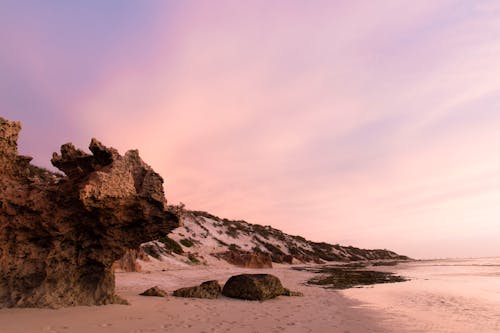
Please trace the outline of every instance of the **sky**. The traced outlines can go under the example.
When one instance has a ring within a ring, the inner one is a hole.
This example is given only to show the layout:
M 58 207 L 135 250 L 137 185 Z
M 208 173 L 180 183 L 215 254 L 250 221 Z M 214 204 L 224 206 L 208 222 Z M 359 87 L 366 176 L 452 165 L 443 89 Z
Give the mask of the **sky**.
M 0 116 L 23 123 L 19 145 L 22 154 L 34 156 L 34 163 L 49 168 L 51 154 L 67 141 L 85 149 L 93 136 L 122 152 L 138 148 L 142 158 L 164 177 L 167 200 L 171 204 L 182 202 L 190 209 L 207 211 L 219 216 L 271 226 L 313 240 L 369 248 L 385 248 L 417 258 L 500 256 L 500 3 L 496 1 L 294 1 L 120 1 L 7 0 L 0 2 Z

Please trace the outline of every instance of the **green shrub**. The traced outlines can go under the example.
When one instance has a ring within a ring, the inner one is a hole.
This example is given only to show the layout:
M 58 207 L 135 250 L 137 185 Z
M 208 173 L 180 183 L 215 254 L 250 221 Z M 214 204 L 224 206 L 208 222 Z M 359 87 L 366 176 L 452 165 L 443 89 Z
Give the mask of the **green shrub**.
M 183 246 L 188 247 L 192 247 L 194 245 L 192 240 L 188 239 L 182 239 L 179 241 Z
M 214 220 L 219 221 L 221 221 L 221 218 L 218 217 L 203 211 L 191 211 L 191 215 L 192 214 L 195 216 L 199 216 Z
M 228 225 L 227 228 L 226 234 L 231 237 L 233 238 L 237 238 L 238 236 L 238 229 L 232 225 Z
M 146 244 L 141 246 L 145 253 L 152 257 L 156 259 L 160 259 L 161 255 L 160 250 L 159 252 L 158 248 L 153 245 L 149 244 Z
M 228 244 L 217 238 L 212 236 L 212 237 L 219 245 L 224 246 L 228 246 Z
M 239 245 L 232 243 L 234 244 L 230 244 L 228 248 L 229 250 L 234 251 L 239 251 L 241 249 Z
M 174 240 L 166 236 L 159 239 L 157 240 L 164 244 L 167 250 L 171 250 L 170 251 L 180 255 L 181 254 L 184 252 L 181 246 Z
M 256 253 L 263 253 L 262 249 L 258 246 L 256 246 L 252 248 L 252 251 Z
M 200 262 L 198 258 L 197 258 L 195 254 L 191 253 L 187 253 L 189 254 L 187 256 L 191 263 L 195 264 L 199 264 Z
M 253 226 L 254 232 L 267 240 L 269 240 L 270 233 L 268 229 L 262 225 L 256 224 L 254 225 Z

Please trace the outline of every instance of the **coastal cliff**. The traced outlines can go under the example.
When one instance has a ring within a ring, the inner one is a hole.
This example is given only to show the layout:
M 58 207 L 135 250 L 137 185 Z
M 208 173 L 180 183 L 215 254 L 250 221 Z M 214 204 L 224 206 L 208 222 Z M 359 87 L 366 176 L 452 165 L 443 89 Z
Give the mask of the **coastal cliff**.
M 55 173 L 31 164 L 31 157 L 18 155 L 17 143 L 22 124 L 0 118 L 0 307 L 55 307 L 81 305 L 97 305 L 126 302 L 115 294 L 114 268 L 124 271 L 141 271 L 140 261 L 166 261 L 194 265 L 226 262 L 232 265 L 249 268 L 271 268 L 274 263 L 321 263 L 333 261 L 349 261 L 395 259 L 403 260 L 408 258 L 387 250 L 366 250 L 353 247 L 308 241 L 300 236 L 292 236 L 272 227 L 221 218 L 205 212 L 184 209 L 184 205 L 166 206 L 162 177 L 140 159 L 138 151 L 132 149 L 121 156 L 115 148 L 106 147 L 96 139 L 92 139 L 89 146 L 90 154 L 76 148 L 70 143 L 62 145 L 59 153 L 53 153 L 51 163 L 65 174 Z
M 32 158 L 18 155 L 17 140 L 22 124 L 0 119 L 0 302 L 0 307 L 54 307 L 80 305 L 96 305 L 126 302 L 115 295 L 115 284 L 112 264 L 125 254 L 128 249 L 138 249 L 140 244 L 161 237 L 179 225 L 176 215 L 166 210 L 162 178 L 141 160 L 137 150 L 130 150 L 122 157 L 115 149 L 106 147 L 93 138 L 89 147 L 92 154 L 88 154 L 68 143 L 62 146 L 60 154 L 54 153 L 51 161 L 65 176 L 29 164 Z

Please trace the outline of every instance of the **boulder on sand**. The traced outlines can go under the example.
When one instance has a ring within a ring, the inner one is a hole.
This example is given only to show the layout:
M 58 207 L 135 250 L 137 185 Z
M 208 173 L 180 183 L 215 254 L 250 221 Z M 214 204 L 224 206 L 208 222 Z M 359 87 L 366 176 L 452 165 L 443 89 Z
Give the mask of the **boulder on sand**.
M 280 281 L 277 277 L 269 274 L 242 274 L 240 275 L 232 276 L 226 283 L 222 291 L 222 294 L 227 297 L 249 300 L 259 300 L 261 301 L 274 298 L 283 294 L 285 290 Z
M 139 295 L 144 296 L 152 296 L 161 297 L 165 297 L 167 296 L 167 292 L 161 289 L 157 286 L 155 286 L 153 287 L 148 289 Z
M 214 299 L 218 297 L 221 292 L 221 287 L 216 280 L 210 280 L 212 281 L 207 281 L 198 286 L 183 288 L 173 291 L 173 295 L 177 297 L 196 298 L 201 298 Z

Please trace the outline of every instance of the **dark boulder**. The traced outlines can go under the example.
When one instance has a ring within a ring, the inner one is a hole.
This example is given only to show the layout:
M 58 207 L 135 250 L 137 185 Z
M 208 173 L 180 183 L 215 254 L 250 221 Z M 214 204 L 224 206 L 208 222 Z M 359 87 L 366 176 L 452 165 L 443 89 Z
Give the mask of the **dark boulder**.
M 268 274 L 240 274 L 242 275 L 232 276 L 226 283 L 222 291 L 222 294 L 227 297 L 249 300 L 265 300 L 274 298 L 283 294 L 284 293 L 284 289 L 279 279 L 275 276 Z
M 199 286 L 190 287 L 178 289 L 173 292 L 173 296 L 179 297 L 196 298 L 201 298 L 214 299 L 218 297 L 221 292 L 221 287 L 216 280 L 213 280 L 204 282 Z

